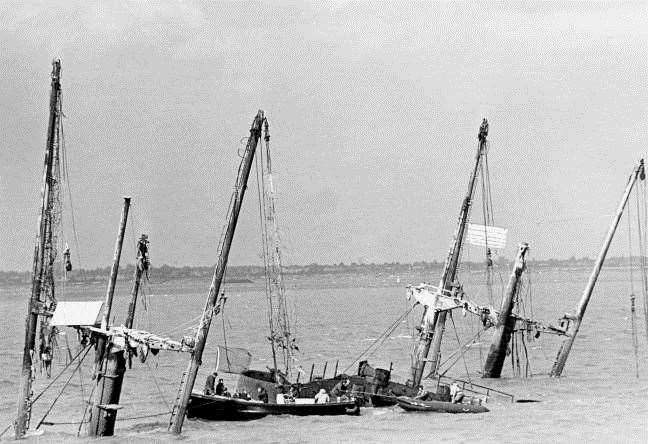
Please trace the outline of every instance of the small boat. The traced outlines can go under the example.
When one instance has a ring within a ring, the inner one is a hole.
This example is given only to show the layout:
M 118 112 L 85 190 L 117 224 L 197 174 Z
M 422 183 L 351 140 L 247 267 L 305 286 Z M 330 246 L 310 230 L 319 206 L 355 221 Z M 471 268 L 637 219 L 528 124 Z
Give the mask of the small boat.
M 398 405 L 406 411 L 428 412 L 451 413 L 484 413 L 490 411 L 486 407 L 480 404 L 453 403 L 451 402 L 434 400 L 426 401 L 410 397 L 403 397 L 405 396 L 397 398 Z
M 323 403 L 316 403 L 310 398 L 297 398 L 293 403 L 266 403 L 255 400 L 248 400 L 215 395 L 207 395 L 196 393 L 192 393 L 187 410 L 187 418 L 199 418 L 209 420 L 247 420 L 258 419 L 270 415 L 293 415 L 297 416 L 320 415 L 324 416 L 341 415 L 358 415 L 360 410 L 355 400 Z

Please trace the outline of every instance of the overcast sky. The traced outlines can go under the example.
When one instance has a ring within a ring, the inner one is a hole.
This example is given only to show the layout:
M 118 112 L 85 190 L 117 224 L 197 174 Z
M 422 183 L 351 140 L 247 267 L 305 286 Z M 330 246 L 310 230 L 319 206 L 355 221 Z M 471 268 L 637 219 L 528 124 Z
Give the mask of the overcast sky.
M 482 117 L 490 119 L 490 167 L 496 225 L 509 228 L 509 244 L 504 254 L 511 257 L 519 241 L 528 241 L 536 258 L 596 255 L 632 168 L 648 147 L 648 11 L 645 3 L 444 3 L 438 4 L 329 2 L 305 5 L 300 2 L 217 3 L 167 0 L 106 2 L 70 1 L 30 2 L 5 0 L 0 6 L 0 248 L 0 270 L 29 270 L 39 209 L 52 57 L 61 57 L 65 134 L 82 267 L 108 266 L 111 261 L 123 195 L 133 196 L 133 229 L 127 233 L 131 244 L 135 233 L 149 232 L 153 264 L 213 265 L 239 158 L 237 153 L 258 109 L 265 110 L 270 123 L 278 204 L 287 264 L 443 260 L 449 247 L 476 150 L 476 136 Z M 234 264 L 258 263 L 260 250 L 254 188 L 250 185 L 230 261 Z M 65 236 L 73 248 L 70 212 L 64 215 Z M 628 246 L 617 239 L 617 254 Z

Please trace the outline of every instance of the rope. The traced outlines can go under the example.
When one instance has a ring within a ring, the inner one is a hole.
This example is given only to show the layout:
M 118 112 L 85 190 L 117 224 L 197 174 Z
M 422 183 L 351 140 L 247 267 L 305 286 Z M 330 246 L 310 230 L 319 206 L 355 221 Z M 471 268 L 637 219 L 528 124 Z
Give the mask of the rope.
M 67 364 L 51 382 L 33 399 L 32 404 L 32 405 L 51 387 L 58 379 L 72 364 L 84 350 L 85 349 L 81 349 L 68 365 Z M 89 349 L 89 345 L 87 348 Z
M 0 432 L 0 437 L 1 437 L 11 428 L 13 424 L 11 423 L 8 425 L 7 425 L 5 429 L 4 428 L 2 432 Z
M 637 213 L 637 217 L 638 235 L 639 243 L 640 261 L 642 281 L 642 290 L 644 302 L 644 312 L 646 324 L 646 333 L 648 338 L 648 281 L 646 268 L 646 264 L 645 249 L 643 231 L 645 228 L 646 218 L 644 218 L 644 223 L 642 227 L 639 193 L 636 191 Z M 645 208 L 644 213 L 645 215 Z
M 461 349 L 463 348 L 467 349 L 478 339 L 485 330 L 483 328 L 471 339 L 465 343 L 458 349 L 453 352 L 445 361 L 441 363 L 439 367 L 443 366 L 449 361 L 459 354 Z M 440 373 L 440 376 L 444 376 L 454 365 L 462 356 L 458 356 L 454 361 L 444 372 Z M 429 378 L 434 376 L 433 372 L 432 372 L 425 377 Z
M 264 278 L 266 298 L 268 303 L 267 317 L 270 334 L 269 338 L 272 350 L 274 370 L 277 370 L 276 365 L 276 356 L 274 338 L 273 311 L 273 301 L 271 292 L 270 269 L 268 258 L 269 254 L 268 247 L 268 235 L 267 231 L 265 205 L 264 203 L 265 189 L 261 171 L 263 167 L 259 168 L 259 163 L 262 162 L 263 149 L 259 149 L 258 154 L 255 159 L 255 170 L 257 181 L 257 190 L 259 217 L 260 222 L 259 226 L 262 244 L 262 257 L 264 265 Z
M 165 416 L 169 414 L 169 412 L 164 412 L 160 413 L 130 417 L 119 418 L 118 420 L 121 421 L 141 419 L 154 417 Z M 82 421 L 80 422 L 47 422 L 43 425 L 78 425 L 87 424 L 91 421 Z
M 66 151 L 66 145 L 64 133 L 63 118 L 59 119 L 61 146 L 60 145 L 63 168 L 63 174 L 70 204 L 70 212 L 77 259 L 79 264 L 79 269 L 83 276 L 83 271 L 80 245 L 76 225 L 74 208 L 71 189 L 70 187 L 68 159 Z M 61 115 L 62 117 L 66 117 L 62 111 L 62 97 L 59 97 L 59 104 Z
M 639 378 L 639 371 L 638 348 L 638 340 L 636 328 L 635 317 L 636 317 L 635 310 L 635 295 L 631 293 L 630 297 L 631 303 L 631 328 L 633 347 L 634 351 L 635 361 L 636 377 Z
M 52 403 L 49 408 L 36 426 L 36 431 L 40 427 L 45 419 L 49 414 L 54 407 L 59 398 L 61 397 L 72 378 L 83 362 L 85 358 L 90 350 L 90 347 L 87 347 L 84 355 L 79 361 L 76 367 L 72 372 L 61 390 Z
M 87 413 L 91 408 L 90 402 L 92 399 L 95 390 L 98 384 L 94 384 L 88 398 L 88 403 L 84 411 L 81 421 L 78 423 L 79 425 L 77 432 L 77 436 L 80 436 L 81 430 L 81 428 L 84 423 L 88 423 L 89 421 L 85 422 L 85 418 Z
M 455 335 L 461 351 L 461 357 L 463 361 L 466 372 L 466 375 L 469 383 L 472 384 L 466 360 L 465 359 L 464 352 L 462 348 L 461 350 L 461 342 L 459 338 L 454 319 L 452 312 L 451 310 L 449 313 L 450 314 L 450 318 L 452 322 Z
M 377 338 L 346 367 L 341 373 L 346 373 L 347 369 L 348 370 L 366 354 L 368 353 L 371 348 L 375 346 L 379 342 L 383 343 L 385 339 L 390 336 L 402 320 L 411 313 L 411 312 L 418 303 L 412 305 L 408 310 L 395 321 Z
M 165 398 L 156 378 L 154 373 L 149 364 L 147 360 L 145 363 L 147 367 L 150 372 L 153 379 L 153 381 L 160 395 L 160 397 L 165 405 L 167 407 L 168 411 L 167 413 L 171 413 L 171 408 Z

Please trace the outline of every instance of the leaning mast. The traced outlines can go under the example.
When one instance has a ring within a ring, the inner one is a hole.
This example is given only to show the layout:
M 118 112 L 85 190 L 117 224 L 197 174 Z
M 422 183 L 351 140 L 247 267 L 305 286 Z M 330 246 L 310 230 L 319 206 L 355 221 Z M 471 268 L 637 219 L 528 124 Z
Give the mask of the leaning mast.
M 15 434 L 16 440 L 24 437 L 29 426 L 31 411 L 32 382 L 34 378 L 33 369 L 33 360 L 39 316 L 46 316 L 55 304 L 54 293 L 53 270 L 54 259 L 56 254 L 53 242 L 53 231 L 56 220 L 55 208 L 56 192 L 59 180 L 57 176 L 59 153 L 59 133 L 61 113 L 61 88 L 60 79 L 61 67 L 60 60 L 56 59 L 52 62 L 50 108 L 44 166 L 44 172 L 41 210 L 34 254 L 31 296 L 29 300 L 26 321 L 25 340 L 20 385 L 20 394 L 15 425 Z
M 253 122 L 244 154 L 240 164 L 234 192 L 228 214 L 226 232 L 220 243 L 218 253 L 218 260 L 213 277 L 205 308 L 203 312 L 195 338 L 195 345 L 192 352 L 192 357 L 187 369 L 183 374 L 177 397 L 174 404 L 170 420 L 169 430 L 177 434 L 181 433 L 189 399 L 196 379 L 198 370 L 202 362 L 202 356 L 213 316 L 218 313 L 221 301 L 218 297 L 220 289 L 225 273 L 229 254 L 245 192 L 250 171 L 257 145 L 261 136 L 262 126 L 265 119 L 263 111 L 259 110 Z
M 567 314 L 563 317 L 569 322 L 566 337 L 560 348 L 550 373 L 551 377 L 560 377 L 563 370 L 577 334 L 606 256 L 632 190 L 638 180 L 645 180 L 645 174 L 644 161 L 642 158 L 638 165 L 634 169 L 628 180 L 623 196 L 616 212 L 615 216 L 606 236 L 604 243 L 577 308 L 576 315 Z
M 487 148 L 488 122 L 484 118 L 478 133 L 478 148 L 475 160 L 475 165 L 470 178 L 468 189 L 461 208 L 458 225 L 453 244 L 450 250 L 439 285 L 440 289 L 443 293 L 451 293 L 454 286 L 464 238 L 467 228 L 470 210 L 475 190 L 476 180 L 482 160 Z M 424 311 L 419 338 L 416 348 L 412 366 L 412 385 L 415 387 L 419 385 L 423 377 L 425 363 L 429 360 L 431 364 L 431 373 L 436 375 L 439 362 L 441 343 L 445 327 L 446 311 L 435 312 L 431 321 L 428 307 Z M 432 345 L 432 357 L 427 358 Z

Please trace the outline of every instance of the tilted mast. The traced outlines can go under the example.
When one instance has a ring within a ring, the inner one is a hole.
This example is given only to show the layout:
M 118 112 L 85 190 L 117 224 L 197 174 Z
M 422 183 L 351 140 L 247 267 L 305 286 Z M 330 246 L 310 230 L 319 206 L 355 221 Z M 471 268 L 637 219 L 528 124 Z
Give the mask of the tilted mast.
M 59 148 L 61 107 L 60 60 L 56 59 L 52 63 L 50 103 L 50 108 L 44 166 L 44 172 L 41 210 L 34 254 L 31 296 L 29 300 L 26 321 L 26 328 L 17 416 L 15 424 L 15 437 L 19 439 L 24 437 L 29 425 L 31 410 L 32 382 L 34 378 L 32 363 L 34 355 L 38 321 L 41 317 L 41 339 L 45 345 L 49 345 L 48 317 L 56 303 L 54 291 L 53 271 L 56 254 L 54 239 L 55 226 L 58 221 L 57 213 L 59 181 Z
M 181 433 L 189 399 L 195 382 L 198 370 L 202 362 L 202 356 L 213 316 L 218 313 L 220 305 L 218 297 L 220 289 L 225 273 L 229 254 L 245 192 L 250 171 L 257 145 L 261 136 L 262 126 L 265 119 L 263 111 L 259 110 L 253 122 L 246 147 L 239 169 L 230 207 L 228 212 L 226 232 L 220 243 L 218 253 L 218 260 L 213 277 L 206 304 L 195 338 L 195 344 L 190 362 L 187 369 L 183 374 L 178 393 L 170 419 L 169 430 L 177 434 Z
M 521 283 L 521 277 L 526 267 L 526 255 L 530 246 L 526 243 L 521 243 L 519 247 L 513 270 L 511 274 L 505 295 L 501 303 L 497 321 L 496 328 L 484 366 L 483 378 L 500 378 L 502 369 L 506 356 L 506 352 L 517 321 L 515 316 L 512 316 L 515 299 L 518 293 Z
M 450 250 L 439 285 L 441 292 L 451 292 L 454 286 L 462 248 L 475 189 L 476 180 L 483 157 L 486 153 L 486 147 L 488 131 L 488 120 L 483 119 L 478 136 L 479 143 L 475 161 L 475 165 L 470 178 L 468 189 L 461 208 L 458 225 L 453 244 Z M 431 368 L 431 373 L 436 374 L 438 366 L 442 338 L 445 327 L 447 311 L 439 311 L 435 312 L 432 320 L 430 320 L 430 308 L 426 307 L 424 311 L 419 338 L 416 348 L 412 365 L 412 383 L 414 387 L 419 385 L 423 376 L 426 361 L 428 361 L 428 355 L 432 345 Z
M 560 377 L 575 339 L 578 332 L 588 304 L 612 240 L 623 213 L 631 192 L 638 179 L 645 180 L 644 160 L 642 158 L 637 166 L 633 171 L 628 180 L 626 188 L 612 223 L 609 229 L 593 270 L 578 306 L 576 314 L 572 315 L 566 314 L 564 318 L 569 324 L 566 337 L 560 348 L 557 356 L 550 373 L 551 377 Z

